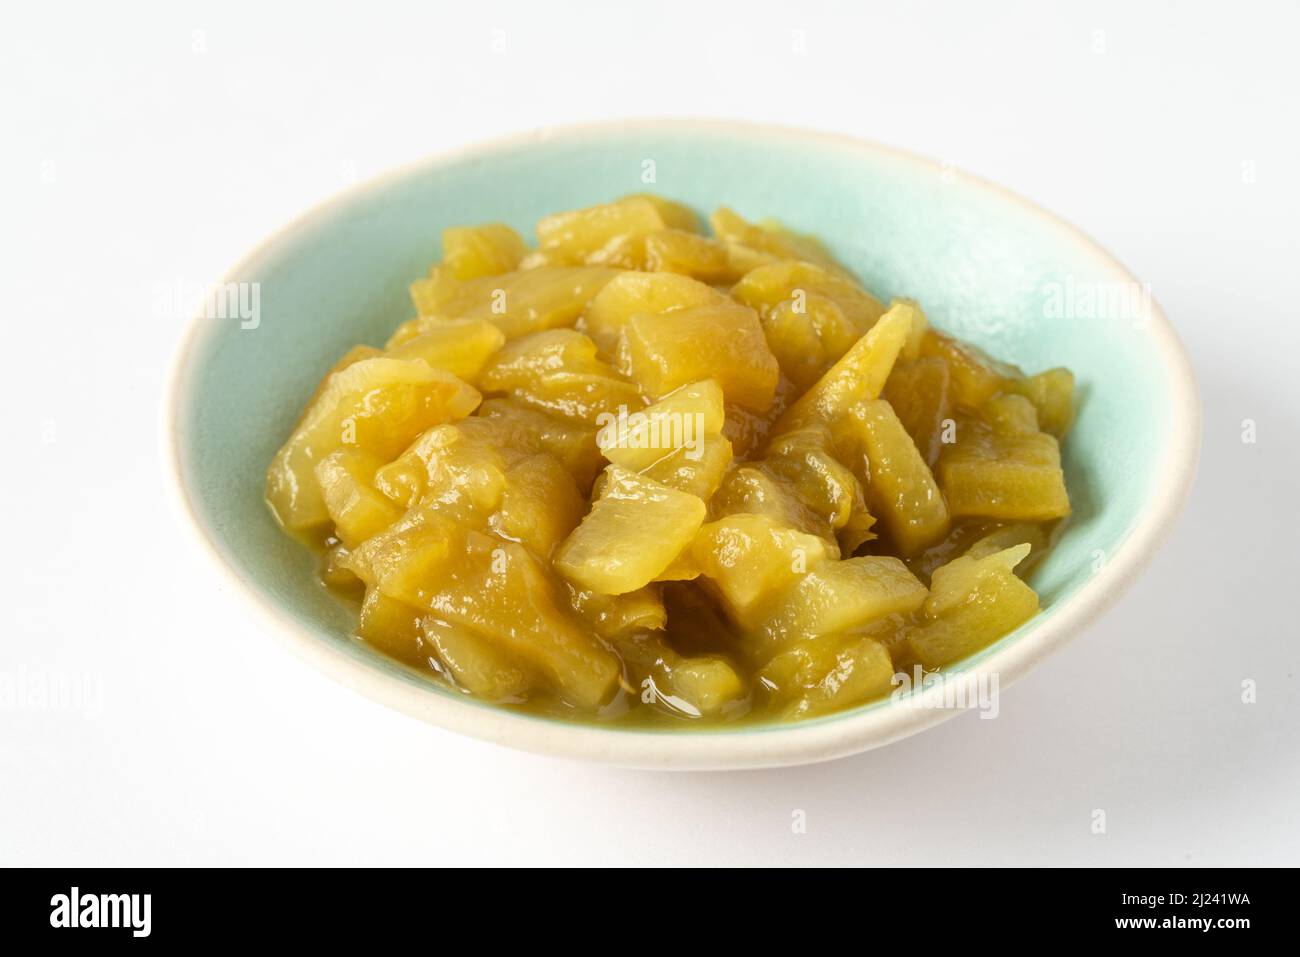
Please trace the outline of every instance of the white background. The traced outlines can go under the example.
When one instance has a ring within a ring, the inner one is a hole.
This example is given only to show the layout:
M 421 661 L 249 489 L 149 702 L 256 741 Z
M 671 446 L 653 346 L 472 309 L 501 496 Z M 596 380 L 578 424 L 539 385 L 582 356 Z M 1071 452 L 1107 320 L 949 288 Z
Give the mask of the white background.
M 84 681 L 86 707 L 52 711 L 19 694 L 0 707 L 0 864 L 332 863 L 1141 864 L 1300 863 L 1300 727 L 1297 684 L 1298 277 L 1297 19 L 1294 4 L 980 4 L 655 3 L 546 9 L 544 3 L 364 4 L 341 16 L 312 5 L 29 5 L 10 11 L 0 41 L 0 186 L 4 307 L 0 676 L 19 684 Z M 163 377 L 186 317 L 158 304 L 158 290 L 210 282 L 264 236 L 349 182 L 446 148 L 546 124 L 641 115 L 704 115 L 837 130 L 920 151 L 1012 187 L 1085 229 L 1152 286 L 1192 353 L 1206 406 L 1203 463 L 1186 517 L 1153 566 L 1104 620 L 1004 696 L 998 721 L 968 714 L 885 750 L 823 766 L 753 773 L 660 775 L 567 764 L 483 745 L 416 723 L 336 686 L 293 658 L 230 599 L 168 508 L 157 430 Z M 1242 680 L 1257 681 L 1258 703 L 1241 703 Z M 1257 443 L 1242 443 L 1242 420 L 1256 422 Z M 794 810 L 806 812 L 807 834 L 791 833 Z M 1093 834 L 1093 810 L 1106 811 L 1107 833 Z

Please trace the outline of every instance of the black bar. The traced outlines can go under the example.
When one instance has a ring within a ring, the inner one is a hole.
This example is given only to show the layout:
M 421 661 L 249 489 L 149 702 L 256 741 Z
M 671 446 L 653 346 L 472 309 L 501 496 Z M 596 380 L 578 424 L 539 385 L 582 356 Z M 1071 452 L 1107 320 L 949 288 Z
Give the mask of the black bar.
M 544 926 L 550 935 L 591 937 L 593 921 L 607 922 L 618 941 L 651 932 L 677 909 L 694 924 L 713 912 L 718 925 L 741 931 L 746 919 L 760 921 L 751 930 L 782 927 L 842 935 L 859 925 L 868 945 L 883 933 L 902 942 L 949 941 L 952 932 L 965 928 L 985 942 L 1019 929 L 1059 934 L 1061 940 L 1117 939 L 1186 941 L 1200 939 L 1229 944 L 1256 930 L 1282 931 L 1281 902 L 1289 899 L 1295 874 L 1281 870 L 871 870 L 826 875 L 716 874 L 688 870 L 642 875 L 632 869 L 612 879 L 573 875 L 558 880 L 532 873 L 399 870 L 140 870 L 50 869 L 5 871 L 0 911 L 7 943 L 68 941 L 143 946 L 152 940 L 235 944 L 282 935 L 298 943 L 372 942 L 397 933 L 439 936 L 449 927 L 493 927 L 492 940 L 505 930 Z M 70 926 L 74 886 L 80 927 Z M 750 899 L 759 907 L 736 907 Z M 581 926 L 561 928 L 569 919 Z

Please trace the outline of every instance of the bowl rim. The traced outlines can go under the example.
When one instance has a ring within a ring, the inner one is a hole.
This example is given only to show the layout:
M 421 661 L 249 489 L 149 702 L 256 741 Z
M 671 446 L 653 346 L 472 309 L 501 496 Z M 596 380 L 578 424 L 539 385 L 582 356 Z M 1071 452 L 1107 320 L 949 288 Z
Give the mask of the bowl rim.
M 922 691 L 919 706 L 887 705 L 847 711 L 816 722 L 661 731 L 543 719 L 457 698 L 433 687 L 396 679 L 317 635 L 252 586 L 225 554 L 218 534 L 202 519 L 187 478 L 181 421 L 193 381 L 189 373 L 200 348 L 218 329 L 204 320 L 201 307 L 182 330 L 167 377 L 160 425 L 169 500 L 225 583 L 247 609 L 295 653 L 343 685 L 389 707 L 448 730 L 533 753 L 627 767 L 712 770 L 786 766 L 830 760 L 889 744 L 961 713 L 960 709 L 933 706 L 941 686 Z M 1171 323 L 1153 297 L 1147 330 L 1166 368 L 1173 417 L 1153 486 L 1163 491 L 1138 518 L 1104 566 L 1062 601 L 1061 607 L 1039 625 L 945 680 L 950 690 L 972 694 L 994 674 L 1001 690 L 1013 683 L 1114 605 L 1166 539 L 1186 503 L 1195 474 L 1201 443 L 1201 406 L 1192 365 Z M 224 273 L 218 283 L 235 282 L 252 264 L 343 208 L 402 179 L 475 158 L 564 138 L 622 134 L 703 132 L 761 139 L 798 139 L 827 147 L 943 170 L 939 162 L 917 153 L 843 134 L 770 124 L 715 119 L 666 117 L 616 120 L 545 127 L 486 140 L 405 163 L 324 199 L 260 242 Z M 1079 229 L 1018 194 L 981 177 L 961 171 L 961 181 L 1039 219 L 1126 283 L 1139 281 L 1107 251 Z

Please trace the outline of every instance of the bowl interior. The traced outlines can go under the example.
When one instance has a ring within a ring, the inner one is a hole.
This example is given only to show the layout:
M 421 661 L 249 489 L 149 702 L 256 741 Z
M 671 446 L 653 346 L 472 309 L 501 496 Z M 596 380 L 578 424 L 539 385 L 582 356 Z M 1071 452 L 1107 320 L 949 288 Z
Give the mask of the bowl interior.
M 257 284 L 259 315 L 255 329 L 235 318 L 201 318 L 178 367 L 174 415 L 177 463 L 191 508 L 218 551 L 246 584 L 315 637 L 403 682 L 420 682 L 430 695 L 446 694 L 349 638 L 355 615 L 316 584 L 314 558 L 279 531 L 261 500 L 264 471 L 323 372 L 354 343 L 381 345 L 393 328 L 412 314 L 406 286 L 440 256 L 439 230 L 452 225 L 504 220 L 528 236 L 543 214 L 649 190 L 686 202 L 705 213 L 722 203 L 753 219 L 775 218 L 792 228 L 816 234 L 881 299 L 903 294 L 919 300 L 932 322 L 1031 372 L 1063 364 L 1075 371 L 1083 402 L 1063 450 L 1074 513 L 1060 542 L 1032 578 L 1044 606 L 1036 620 L 957 667 L 967 668 L 1017 642 L 1057 613 L 1123 545 L 1153 498 L 1177 410 L 1169 365 L 1150 329 L 1148 299 L 1111 260 L 1058 223 L 1002 192 L 923 160 L 846 141 L 759 129 L 687 124 L 583 129 L 496 146 L 399 171 L 331 202 L 278 234 L 237 268 L 225 281 Z M 855 711 L 819 720 L 843 721 Z

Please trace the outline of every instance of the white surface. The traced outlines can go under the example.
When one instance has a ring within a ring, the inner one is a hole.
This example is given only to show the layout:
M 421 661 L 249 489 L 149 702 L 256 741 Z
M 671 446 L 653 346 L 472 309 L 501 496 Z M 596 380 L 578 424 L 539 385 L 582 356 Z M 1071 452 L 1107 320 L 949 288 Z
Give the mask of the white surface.
M 1292 117 L 1300 73 L 1290 48 L 1298 20 L 1289 5 L 1244 3 L 1200 13 L 1189 5 L 1086 4 L 1060 14 L 1027 3 L 979 13 L 967 5 L 895 5 L 876 11 L 746 3 L 730 14 L 696 3 L 590 7 L 556 18 L 524 5 L 368 6 L 346 18 L 252 7 L 163 5 L 132 15 L 26 7 L 0 37 L 0 99 L 8 133 L 0 159 L 0 254 L 7 288 L 3 547 L 0 557 L 0 798 L 0 864 L 242 863 L 1057 864 L 1300 863 L 1300 723 L 1295 568 L 1300 270 L 1295 265 L 1300 143 Z M 204 284 L 287 219 L 354 179 L 481 137 L 559 122 L 654 114 L 710 115 L 840 130 L 927 153 L 1012 187 L 1085 229 L 1152 286 L 1197 364 L 1205 406 L 1203 465 L 1187 516 L 1149 572 L 1101 623 L 1006 694 L 998 721 L 965 715 L 894 747 L 828 765 L 782 771 L 668 776 L 586 767 L 508 752 L 443 733 L 371 704 L 294 660 L 215 589 L 217 580 L 166 509 L 156 427 L 163 374 L 185 318 L 159 292 Z M 41 708 L 29 690 L 62 683 L 86 690 L 81 707 Z M 1258 703 L 1241 703 L 1244 679 L 1257 681 Z M 1106 811 L 1107 833 L 1093 834 L 1094 809 Z M 807 833 L 791 833 L 794 811 L 806 813 Z M 1242 443 L 1244 419 L 1255 421 L 1257 442 Z

